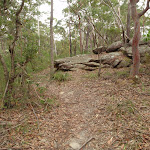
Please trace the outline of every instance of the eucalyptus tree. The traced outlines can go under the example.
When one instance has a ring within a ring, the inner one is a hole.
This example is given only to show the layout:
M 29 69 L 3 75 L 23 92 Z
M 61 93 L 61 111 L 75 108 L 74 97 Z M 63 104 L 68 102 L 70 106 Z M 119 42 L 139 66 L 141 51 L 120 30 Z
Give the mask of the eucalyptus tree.
M 54 45 L 53 30 L 53 0 L 51 0 L 51 10 L 50 25 L 50 79 L 54 78 L 53 77 L 54 71 L 54 52 L 53 54 L 54 50 Z
M 150 0 L 147 0 L 147 3 L 145 9 L 139 13 L 138 14 L 136 6 L 139 1 L 140 0 L 130 0 L 131 8 L 132 18 L 134 22 L 134 34 L 132 43 L 132 47 L 133 61 L 133 67 L 131 73 L 134 77 L 135 76 L 139 74 L 140 60 L 139 46 L 140 36 L 141 38 L 140 29 L 140 19 L 150 8 Z
M 87 49 L 88 42 L 89 36 L 94 38 L 92 40 L 95 47 L 96 47 L 102 44 L 107 45 L 110 40 L 110 36 L 109 35 L 111 32 L 109 32 L 109 29 L 113 28 L 113 30 L 111 31 L 117 31 L 117 32 L 114 32 L 114 34 L 120 35 L 120 32 L 118 32 L 118 29 L 116 26 L 115 20 L 112 13 L 110 12 L 112 12 L 105 1 L 101 0 L 102 1 L 94 0 L 79 0 L 81 1 L 75 0 L 77 1 L 70 2 L 70 8 L 71 12 L 73 15 L 74 20 L 77 20 L 78 17 L 78 23 L 80 42 L 80 49 L 82 47 L 83 43 L 86 43 L 85 49 Z M 116 0 L 112 0 L 113 6 L 117 6 L 118 5 L 118 1 Z M 85 42 L 83 42 L 83 34 L 82 36 L 81 32 L 86 31 L 84 33 L 86 37 Z M 79 28 L 81 27 L 81 23 L 84 28 Z M 68 13 L 66 9 L 65 11 L 67 13 Z M 82 22 L 81 20 L 82 17 Z M 112 33 L 113 36 L 113 32 Z
M 4 72 L 6 88 L 5 89 L 2 100 L 4 102 L 4 106 L 9 107 L 11 107 L 11 99 L 15 94 L 13 93 L 14 89 L 14 84 L 17 78 L 21 77 L 22 75 L 22 71 L 24 74 L 28 74 L 27 73 L 25 69 L 26 65 L 32 60 L 38 49 L 36 44 L 37 40 L 37 34 L 36 30 L 37 24 L 37 20 L 34 19 L 38 12 L 37 10 L 37 6 L 43 2 L 39 0 L 35 1 L 31 0 L 30 1 L 24 0 L 19 1 L 17 0 L 12 1 L 10 0 L 5 0 L 0 2 L 0 10 L 1 8 L 0 17 L 0 38 L 6 38 L 7 40 L 7 46 L 10 58 L 6 60 L 11 60 L 6 63 L 6 62 L 4 58 L 8 56 L 0 53 L 0 61 L 3 68 L 3 72 Z

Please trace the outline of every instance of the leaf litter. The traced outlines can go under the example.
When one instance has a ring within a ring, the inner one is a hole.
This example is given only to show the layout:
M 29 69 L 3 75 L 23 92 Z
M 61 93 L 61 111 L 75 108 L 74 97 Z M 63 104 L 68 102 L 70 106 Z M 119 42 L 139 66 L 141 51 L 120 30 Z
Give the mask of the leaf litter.
M 30 103 L 25 103 L 25 107 L 21 106 L 10 110 L 0 110 L 0 149 L 6 149 L 10 148 L 17 149 L 35 149 L 67 150 L 77 149 L 90 150 L 106 150 L 110 149 L 115 150 L 138 150 L 142 149 L 149 150 L 150 144 L 150 78 L 148 74 L 141 74 L 140 78 L 141 82 L 136 85 L 130 78 L 119 76 L 125 69 L 127 73 L 129 68 L 119 69 L 115 69 L 108 68 L 103 70 L 100 78 L 96 77 L 97 71 L 88 72 L 81 70 L 70 72 L 71 78 L 70 80 L 63 82 L 59 82 L 55 81 L 49 82 L 48 79 L 49 70 L 48 69 L 35 75 L 34 77 L 35 82 L 38 82 L 38 86 L 47 89 L 42 93 L 36 93 L 37 96 L 34 97 L 35 91 L 30 91 L 34 93 Z M 39 103 L 42 98 L 44 104 Z M 35 87 L 37 89 L 36 85 L 32 85 Z M 53 101 L 49 100 L 53 99 Z

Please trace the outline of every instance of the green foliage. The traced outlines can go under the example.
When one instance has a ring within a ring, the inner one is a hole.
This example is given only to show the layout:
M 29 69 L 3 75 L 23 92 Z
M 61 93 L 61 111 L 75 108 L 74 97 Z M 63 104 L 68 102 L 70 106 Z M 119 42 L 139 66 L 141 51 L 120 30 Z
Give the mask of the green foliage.
M 98 78 L 98 74 L 96 73 L 90 73 L 86 74 L 82 77 L 90 79 L 94 79 Z
M 116 115 L 118 116 L 128 114 L 134 114 L 134 110 L 135 111 L 133 102 L 130 100 L 126 100 L 128 101 L 125 101 L 121 103 L 117 104 L 117 105 L 116 109 L 117 111 Z
M 144 35 L 144 41 L 150 41 L 150 29 L 146 35 Z
M 57 71 L 57 73 L 56 71 L 53 77 L 54 80 L 61 82 L 67 81 L 71 79 L 70 75 L 68 74 L 70 73 L 66 73 L 61 71 Z
M 116 104 L 116 106 L 113 104 L 108 105 L 107 107 L 107 111 L 111 112 L 111 113 L 117 117 L 119 119 L 126 118 L 130 117 L 129 118 L 133 115 L 134 116 L 135 111 L 136 111 L 134 103 L 130 100 L 127 100 L 119 102 L 116 103 L 114 98 L 113 98 L 114 100 L 113 100 Z
M 46 104 L 50 105 L 54 105 L 55 103 L 55 99 L 53 98 L 54 99 L 46 98 L 48 99 L 43 100 L 45 99 L 41 100 L 40 99 L 40 103 L 46 105 L 44 104 L 48 105 Z
M 37 52 L 38 52 L 38 45 L 37 41 L 38 37 L 36 34 L 30 34 L 30 36 L 26 36 L 27 38 L 27 42 L 23 52 L 23 56 L 24 56 L 26 60 L 30 60 L 34 58 L 35 57 Z
M 116 76 L 118 78 L 124 78 L 129 77 L 130 72 L 128 71 L 130 70 L 120 70 L 122 71 L 117 71 L 114 76 Z

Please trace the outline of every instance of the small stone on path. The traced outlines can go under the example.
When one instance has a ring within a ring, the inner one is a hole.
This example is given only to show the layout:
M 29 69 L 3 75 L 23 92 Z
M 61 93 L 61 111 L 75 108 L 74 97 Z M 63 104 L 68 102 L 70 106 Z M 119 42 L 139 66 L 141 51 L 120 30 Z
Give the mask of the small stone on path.
M 74 148 L 72 149 L 76 150 L 80 148 L 80 144 L 79 144 L 75 141 L 74 141 L 69 144 L 71 148 Z

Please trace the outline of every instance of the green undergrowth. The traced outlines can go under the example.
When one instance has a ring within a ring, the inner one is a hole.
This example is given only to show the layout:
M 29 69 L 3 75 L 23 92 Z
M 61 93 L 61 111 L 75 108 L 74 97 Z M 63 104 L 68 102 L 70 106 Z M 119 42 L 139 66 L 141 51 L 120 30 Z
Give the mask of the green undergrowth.
M 84 75 L 83 74 L 83 78 L 91 79 L 95 79 L 98 78 L 98 73 L 89 73 Z
M 117 140 L 113 143 L 112 147 L 115 145 L 121 145 L 116 147 L 118 148 L 122 148 L 125 150 L 131 150 L 135 149 L 136 150 L 141 148 L 139 147 L 143 147 L 144 143 L 146 147 L 145 141 L 147 141 L 148 140 L 144 140 L 143 136 L 145 137 L 149 136 L 147 134 L 149 129 L 148 127 L 148 123 L 144 120 L 146 119 L 143 115 L 144 111 L 145 113 L 147 109 L 148 110 L 150 102 L 146 99 L 142 99 L 137 101 L 126 99 L 119 100 L 118 97 L 113 97 L 111 98 L 109 103 L 106 107 L 106 110 L 109 115 L 109 117 L 108 118 L 114 122 L 114 126 L 112 126 L 113 136 L 116 139 L 120 139 L 118 142 Z M 142 110 L 138 107 L 141 106 Z
M 128 79 L 130 76 L 130 68 L 124 68 L 122 69 L 106 69 L 103 71 L 102 72 L 100 76 L 100 78 L 104 79 L 105 80 L 110 80 L 114 82 L 118 82 L 120 80 Z
M 23 100 L 27 100 L 29 96 L 28 95 L 30 94 L 28 94 L 30 90 L 29 88 L 31 83 L 33 83 L 32 78 L 33 74 L 43 70 L 47 68 L 48 68 L 49 64 L 49 55 L 48 51 L 43 51 L 42 54 L 35 54 L 35 56 L 27 63 L 28 64 L 24 67 L 23 72 L 21 68 L 17 66 L 16 69 L 16 74 L 18 74 L 18 76 L 16 78 L 14 83 L 13 84 L 13 90 L 11 95 L 9 96 L 12 100 L 12 105 L 16 105 L 22 101 Z M 1 64 L 0 62 L 0 65 L 0 100 L 3 97 L 6 86 L 6 82 L 4 76 L 3 68 Z M 10 71 L 10 58 L 9 54 L 3 54 L 4 58 L 8 71 Z M 20 57 L 16 57 L 15 63 L 22 64 L 24 60 Z M 2 106 L 2 101 L 0 101 L 0 105 Z M 8 100 L 5 97 L 6 101 Z
M 69 73 L 60 71 L 56 71 L 58 72 L 55 72 L 53 76 L 53 80 L 60 82 L 62 82 L 66 81 L 71 80 L 71 75 L 70 77 Z

